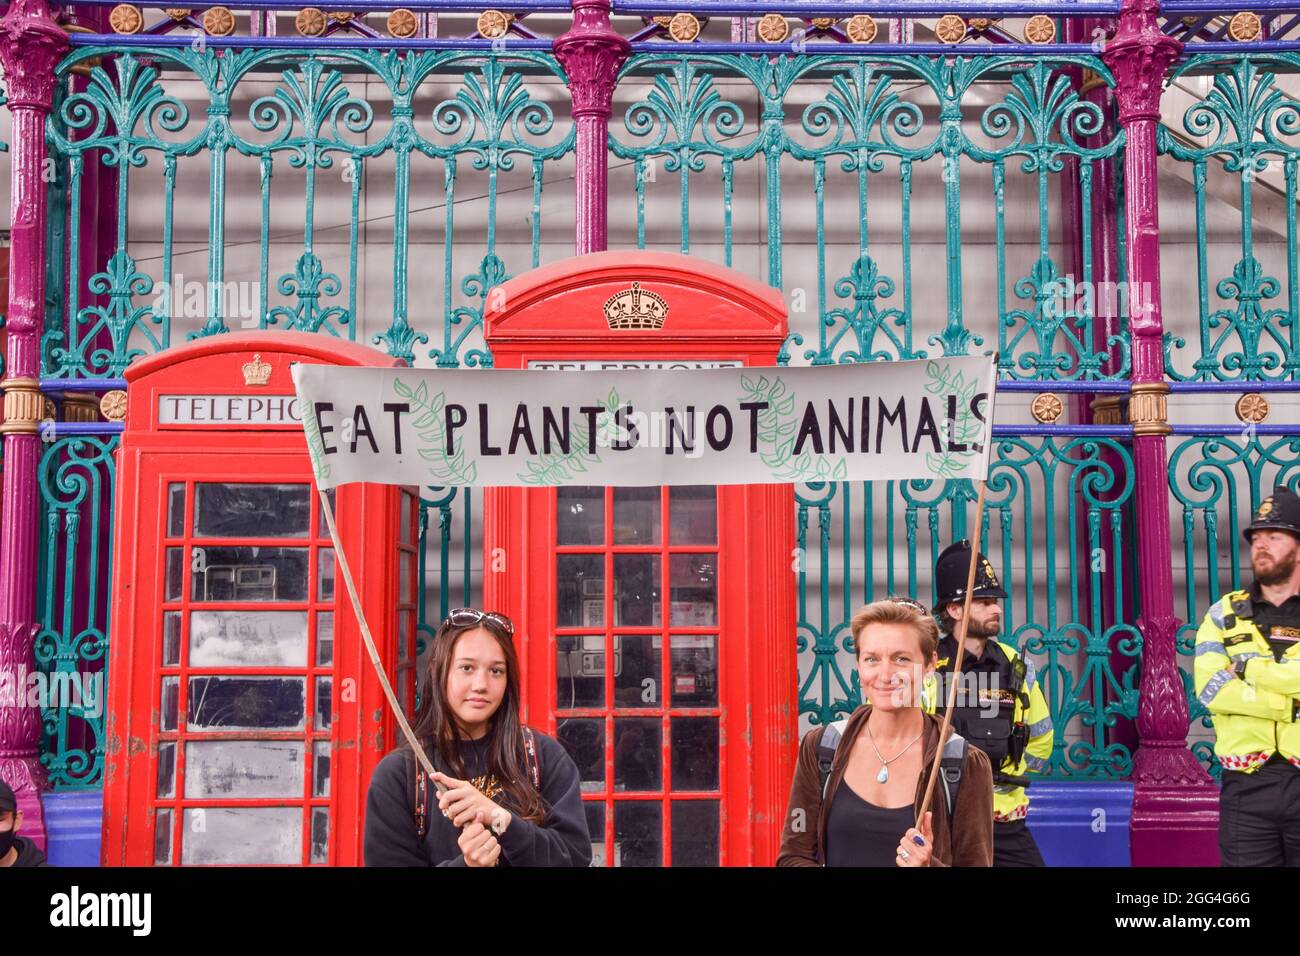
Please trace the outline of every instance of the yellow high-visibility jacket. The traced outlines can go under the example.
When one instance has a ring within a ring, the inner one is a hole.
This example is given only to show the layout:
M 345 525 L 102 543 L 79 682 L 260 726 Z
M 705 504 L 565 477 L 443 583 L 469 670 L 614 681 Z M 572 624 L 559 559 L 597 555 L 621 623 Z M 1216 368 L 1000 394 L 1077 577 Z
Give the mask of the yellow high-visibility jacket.
M 1300 767 L 1300 726 L 1295 722 L 1296 695 L 1300 695 L 1300 643 L 1288 649 L 1280 662 L 1274 659 L 1273 650 L 1251 618 L 1249 591 L 1231 591 L 1211 607 L 1198 630 L 1195 645 L 1194 681 L 1199 701 L 1210 711 L 1216 735 L 1214 751 L 1223 768 L 1252 774 L 1276 752 Z M 1245 680 L 1237 678 L 1232 669 L 1239 661 L 1245 661 Z
M 1033 661 L 1026 659 L 1025 691 L 1029 699 L 1027 709 L 1018 696 L 1015 701 L 1012 722 L 1029 724 L 1029 739 L 1025 751 L 1019 763 L 1013 766 L 1009 757 L 994 771 L 1014 776 L 1022 776 L 1029 772 L 1041 772 L 1047 769 L 1055 744 L 1054 728 L 1049 709 L 1037 679 Z M 1025 819 L 1028 813 L 1029 797 L 1026 787 L 994 783 L 994 822 L 1011 822 Z M 932 675 L 926 682 L 923 697 L 926 709 L 934 714 L 947 702 L 937 700 L 937 684 Z M 999 647 L 1013 664 L 1020 656 L 1013 646 L 997 641 Z

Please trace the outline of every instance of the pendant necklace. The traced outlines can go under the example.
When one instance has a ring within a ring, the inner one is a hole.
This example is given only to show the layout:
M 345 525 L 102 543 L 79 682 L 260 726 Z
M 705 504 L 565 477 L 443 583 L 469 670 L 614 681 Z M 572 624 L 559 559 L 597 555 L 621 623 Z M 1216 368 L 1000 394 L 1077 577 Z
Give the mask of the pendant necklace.
M 877 781 L 882 784 L 886 783 L 889 778 L 888 765 L 898 759 L 905 753 L 920 739 L 924 732 L 924 727 L 918 735 L 893 757 L 886 760 L 876 745 L 868 721 L 866 727 L 869 741 L 882 765 L 880 770 L 876 776 Z

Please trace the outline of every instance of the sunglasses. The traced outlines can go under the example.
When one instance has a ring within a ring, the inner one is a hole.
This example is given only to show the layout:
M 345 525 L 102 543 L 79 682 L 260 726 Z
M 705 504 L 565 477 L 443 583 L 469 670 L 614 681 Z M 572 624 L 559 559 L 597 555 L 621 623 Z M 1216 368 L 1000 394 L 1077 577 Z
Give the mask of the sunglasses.
M 449 624 L 456 626 L 471 626 L 486 620 L 503 629 L 508 636 L 513 636 L 514 626 L 506 616 L 493 612 L 486 612 L 473 608 L 458 608 L 452 610 L 444 621 L 444 625 Z
M 906 607 L 924 615 L 929 615 L 930 611 L 918 602 L 912 599 L 904 597 L 891 597 L 887 599 L 893 603 Z

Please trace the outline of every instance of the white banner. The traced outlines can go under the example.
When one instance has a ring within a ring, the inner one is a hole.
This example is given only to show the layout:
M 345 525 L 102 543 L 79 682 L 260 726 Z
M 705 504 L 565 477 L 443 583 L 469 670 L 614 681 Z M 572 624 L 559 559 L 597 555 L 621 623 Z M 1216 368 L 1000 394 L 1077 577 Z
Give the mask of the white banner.
M 318 484 L 324 488 L 360 481 L 407 485 L 552 486 L 565 485 L 655 486 L 958 478 L 984 479 L 988 469 L 995 377 L 992 357 L 960 357 L 929 360 L 808 367 L 590 371 L 392 369 L 294 364 L 292 371 Z

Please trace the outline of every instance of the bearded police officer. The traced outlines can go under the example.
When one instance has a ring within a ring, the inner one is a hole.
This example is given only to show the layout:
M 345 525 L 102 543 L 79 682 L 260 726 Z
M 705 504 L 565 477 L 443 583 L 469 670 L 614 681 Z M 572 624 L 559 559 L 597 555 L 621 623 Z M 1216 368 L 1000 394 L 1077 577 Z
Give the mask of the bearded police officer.
M 1260 504 L 1244 534 L 1249 546 L 1254 582 L 1249 589 L 1229 593 L 1211 607 L 1196 635 L 1194 674 L 1199 699 L 1211 713 L 1216 733 L 1215 753 L 1222 767 L 1219 840 L 1223 866 L 1300 866 L 1300 723 L 1296 721 L 1300 679 L 1300 497 L 1281 485 Z
M 1045 770 L 1054 746 L 1053 723 L 1031 662 L 1024 661 L 1012 646 L 995 640 L 1001 629 L 1000 599 L 1007 597 L 986 557 L 978 553 L 962 669 L 953 719 L 956 731 L 987 754 L 994 768 L 994 866 L 1041 866 L 1045 865 L 1027 824 L 1028 804 L 1026 772 Z M 934 571 L 939 602 L 934 611 L 945 637 L 939 642 L 937 672 L 942 675 L 937 704 L 941 711 L 947 704 L 947 683 L 952 676 L 971 556 L 971 544 L 963 539 L 941 552 Z

